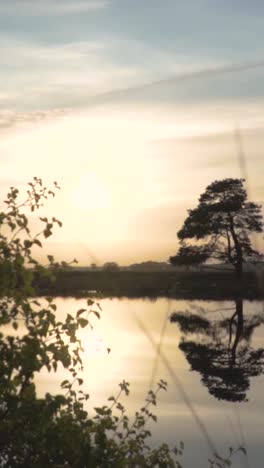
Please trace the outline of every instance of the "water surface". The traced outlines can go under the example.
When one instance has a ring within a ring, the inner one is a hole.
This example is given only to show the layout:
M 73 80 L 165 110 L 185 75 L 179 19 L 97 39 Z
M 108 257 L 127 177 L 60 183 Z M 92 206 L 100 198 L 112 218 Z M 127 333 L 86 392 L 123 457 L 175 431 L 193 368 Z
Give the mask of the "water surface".
M 157 407 L 154 412 L 158 415 L 158 423 L 151 425 L 154 443 L 164 441 L 173 444 L 183 440 L 185 444 L 184 467 L 205 468 L 210 454 L 208 446 L 201 430 L 196 423 L 179 387 L 171 377 L 167 369 L 139 325 L 139 321 L 143 324 L 172 367 L 196 413 L 206 428 L 219 451 L 228 451 L 228 447 L 233 446 L 245 445 L 248 451 L 249 465 L 241 455 L 236 457 L 235 467 L 244 467 L 262 468 L 264 456 L 263 441 L 263 391 L 264 387 L 263 368 L 264 329 L 263 322 L 264 316 L 263 303 L 245 301 L 242 305 L 243 316 L 236 315 L 236 304 L 229 301 L 214 302 L 173 300 L 162 298 L 152 301 L 148 299 L 124 299 L 100 299 L 100 304 L 102 308 L 101 319 L 92 318 L 93 330 L 84 329 L 81 333 L 84 349 L 83 357 L 84 365 L 83 377 L 85 390 L 90 394 L 88 409 L 93 415 L 93 407 L 105 404 L 109 396 L 118 394 L 118 383 L 124 379 L 130 382 L 130 397 L 124 397 L 122 401 L 131 415 L 142 406 L 146 394 L 153 382 L 162 378 L 168 382 L 168 391 L 159 394 Z M 43 372 L 38 379 L 39 393 L 58 391 L 60 381 L 69 375 L 62 369 L 55 374 Z M 63 318 L 69 313 L 73 313 L 86 305 L 85 299 L 65 298 L 57 298 L 58 317 Z M 183 313 L 185 315 L 174 315 L 175 321 L 170 320 L 172 313 Z M 109 354 L 107 348 L 112 349 Z

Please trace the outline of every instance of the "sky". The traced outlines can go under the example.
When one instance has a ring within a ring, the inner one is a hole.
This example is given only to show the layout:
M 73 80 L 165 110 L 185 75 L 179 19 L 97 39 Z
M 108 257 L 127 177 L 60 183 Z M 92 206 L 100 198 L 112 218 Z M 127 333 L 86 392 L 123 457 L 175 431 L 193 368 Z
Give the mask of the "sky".
M 264 70 L 263 32 L 264 28 L 264 4 L 258 0 L 223 0 L 219 2 L 212 0 L 79 0 L 0 0 L 0 194 L 2 200 L 10 185 L 16 185 L 22 192 L 33 176 L 41 177 L 47 185 L 56 179 L 61 188 L 59 194 L 42 209 L 42 213 L 62 219 L 63 225 L 47 243 L 48 251 L 68 261 L 76 256 L 81 265 L 114 261 L 123 264 L 148 260 L 166 261 L 177 249 L 176 235 L 189 209 L 194 207 L 201 192 L 215 179 L 245 176 L 240 164 L 236 132 L 239 128 L 246 164 L 247 188 L 251 198 L 262 204 L 264 199 L 263 170 L 264 90 L 263 86 Z M 37 219 L 31 216 L 32 228 L 37 228 Z

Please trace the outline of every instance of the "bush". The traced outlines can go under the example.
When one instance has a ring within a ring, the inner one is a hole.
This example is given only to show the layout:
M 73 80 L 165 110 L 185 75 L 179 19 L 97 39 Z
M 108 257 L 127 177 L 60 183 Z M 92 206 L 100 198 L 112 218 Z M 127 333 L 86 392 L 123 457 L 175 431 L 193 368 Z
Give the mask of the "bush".
M 50 220 L 45 217 L 39 218 L 43 228 L 36 235 L 31 232 L 26 210 L 35 212 L 49 196 L 54 196 L 58 186 L 55 181 L 53 190 L 44 187 L 40 178 L 34 178 L 29 187 L 25 199 L 20 200 L 20 192 L 12 186 L 5 201 L 6 210 L 0 213 L 0 324 L 1 328 L 0 339 L 0 466 L 9 468 L 24 467 L 41 468 L 52 466 L 57 468 L 66 466 L 74 468 L 97 467 L 113 468 L 140 467 L 182 467 L 178 459 L 182 455 L 183 443 L 171 450 L 166 443 L 155 449 L 148 446 L 147 442 L 151 435 L 145 426 L 150 419 L 156 421 L 156 417 L 151 411 L 151 406 L 156 404 L 157 393 L 161 390 L 166 390 L 166 383 L 162 381 L 158 383 L 157 390 L 149 392 L 144 406 L 135 414 L 135 418 L 131 421 L 126 414 L 125 409 L 120 400 L 121 394 L 129 394 L 129 385 L 125 380 L 121 383 L 118 395 L 110 397 L 108 405 L 95 409 L 96 413 L 94 418 L 89 417 L 85 407 L 89 395 L 82 391 L 83 380 L 78 376 L 82 368 L 82 349 L 78 333 L 80 329 L 89 326 L 91 314 L 100 319 L 100 305 L 88 298 L 86 308 L 78 310 L 74 315 L 68 314 L 64 322 L 58 321 L 56 317 L 56 305 L 51 296 L 45 299 L 45 306 L 36 299 L 37 291 L 34 287 L 36 276 L 40 278 L 47 277 L 52 281 L 60 267 L 66 267 L 65 263 L 58 264 L 49 254 L 46 268 L 34 259 L 32 249 L 42 247 L 42 240 L 52 235 L 54 225 L 61 226 L 61 222 L 54 217 Z M 53 395 L 47 393 L 44 398 L 38 398 L 34 377 L 44 368 L 55 373 L 60 365 L 68 370 L 70 377 L 61 383 L 61 394 Z M 216 455 L 215 461 L 211 460 L 211 466 L 228 466 L 229 460 L 225 461 Z

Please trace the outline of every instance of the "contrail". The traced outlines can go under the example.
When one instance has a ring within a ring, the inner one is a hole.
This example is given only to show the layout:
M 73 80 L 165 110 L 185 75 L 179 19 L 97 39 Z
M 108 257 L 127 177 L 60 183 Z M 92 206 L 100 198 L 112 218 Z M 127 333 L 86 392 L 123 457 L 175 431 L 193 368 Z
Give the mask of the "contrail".
M 220 66 L 216 67 L 210 67 L 190 72 L 182 73 L 169 77 L 158 80 L 129 87 L 110 90 L 105 92 L 96 94 L 90 97 L 90 104 L 96 103 L 96 101 L 100 101 L 102 99 L 112 98 L 122 96 L 130 93 L 147 89 L 153 89 L 162 85 L 172 85 L 181 81 L 201 79 L 205 78 L 209 76 L 215 76 L 235 73 L 262 68 L 264 67 L 264 60 L 259 61 L 249 62 Z

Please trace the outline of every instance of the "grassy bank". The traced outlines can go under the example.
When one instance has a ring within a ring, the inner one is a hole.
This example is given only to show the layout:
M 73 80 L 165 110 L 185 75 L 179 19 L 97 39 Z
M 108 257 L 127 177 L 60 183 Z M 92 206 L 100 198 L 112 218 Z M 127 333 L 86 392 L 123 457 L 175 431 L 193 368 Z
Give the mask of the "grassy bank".
M 123 271 L 110 272 L 102 271 L 90 271 L 67 270 L 58 272 L 56 281 L 53 283 L 47 280 L 43 280 L 38 285 L 40 294 L 61 295 L 86 295 L 92 291 L 96 291 L 104 295 L 111 296 L 144 297 L 142 296 L 155 297 L 166 296 L 170 297 L 188 299 L 231 299 L 241 295 L 246 299 L 260 299 L 264 297 L 263 278 L 256 277 L 254 273 L 246 273 L 242 279 L 238 279 L 233 272 L 145 272 Z

